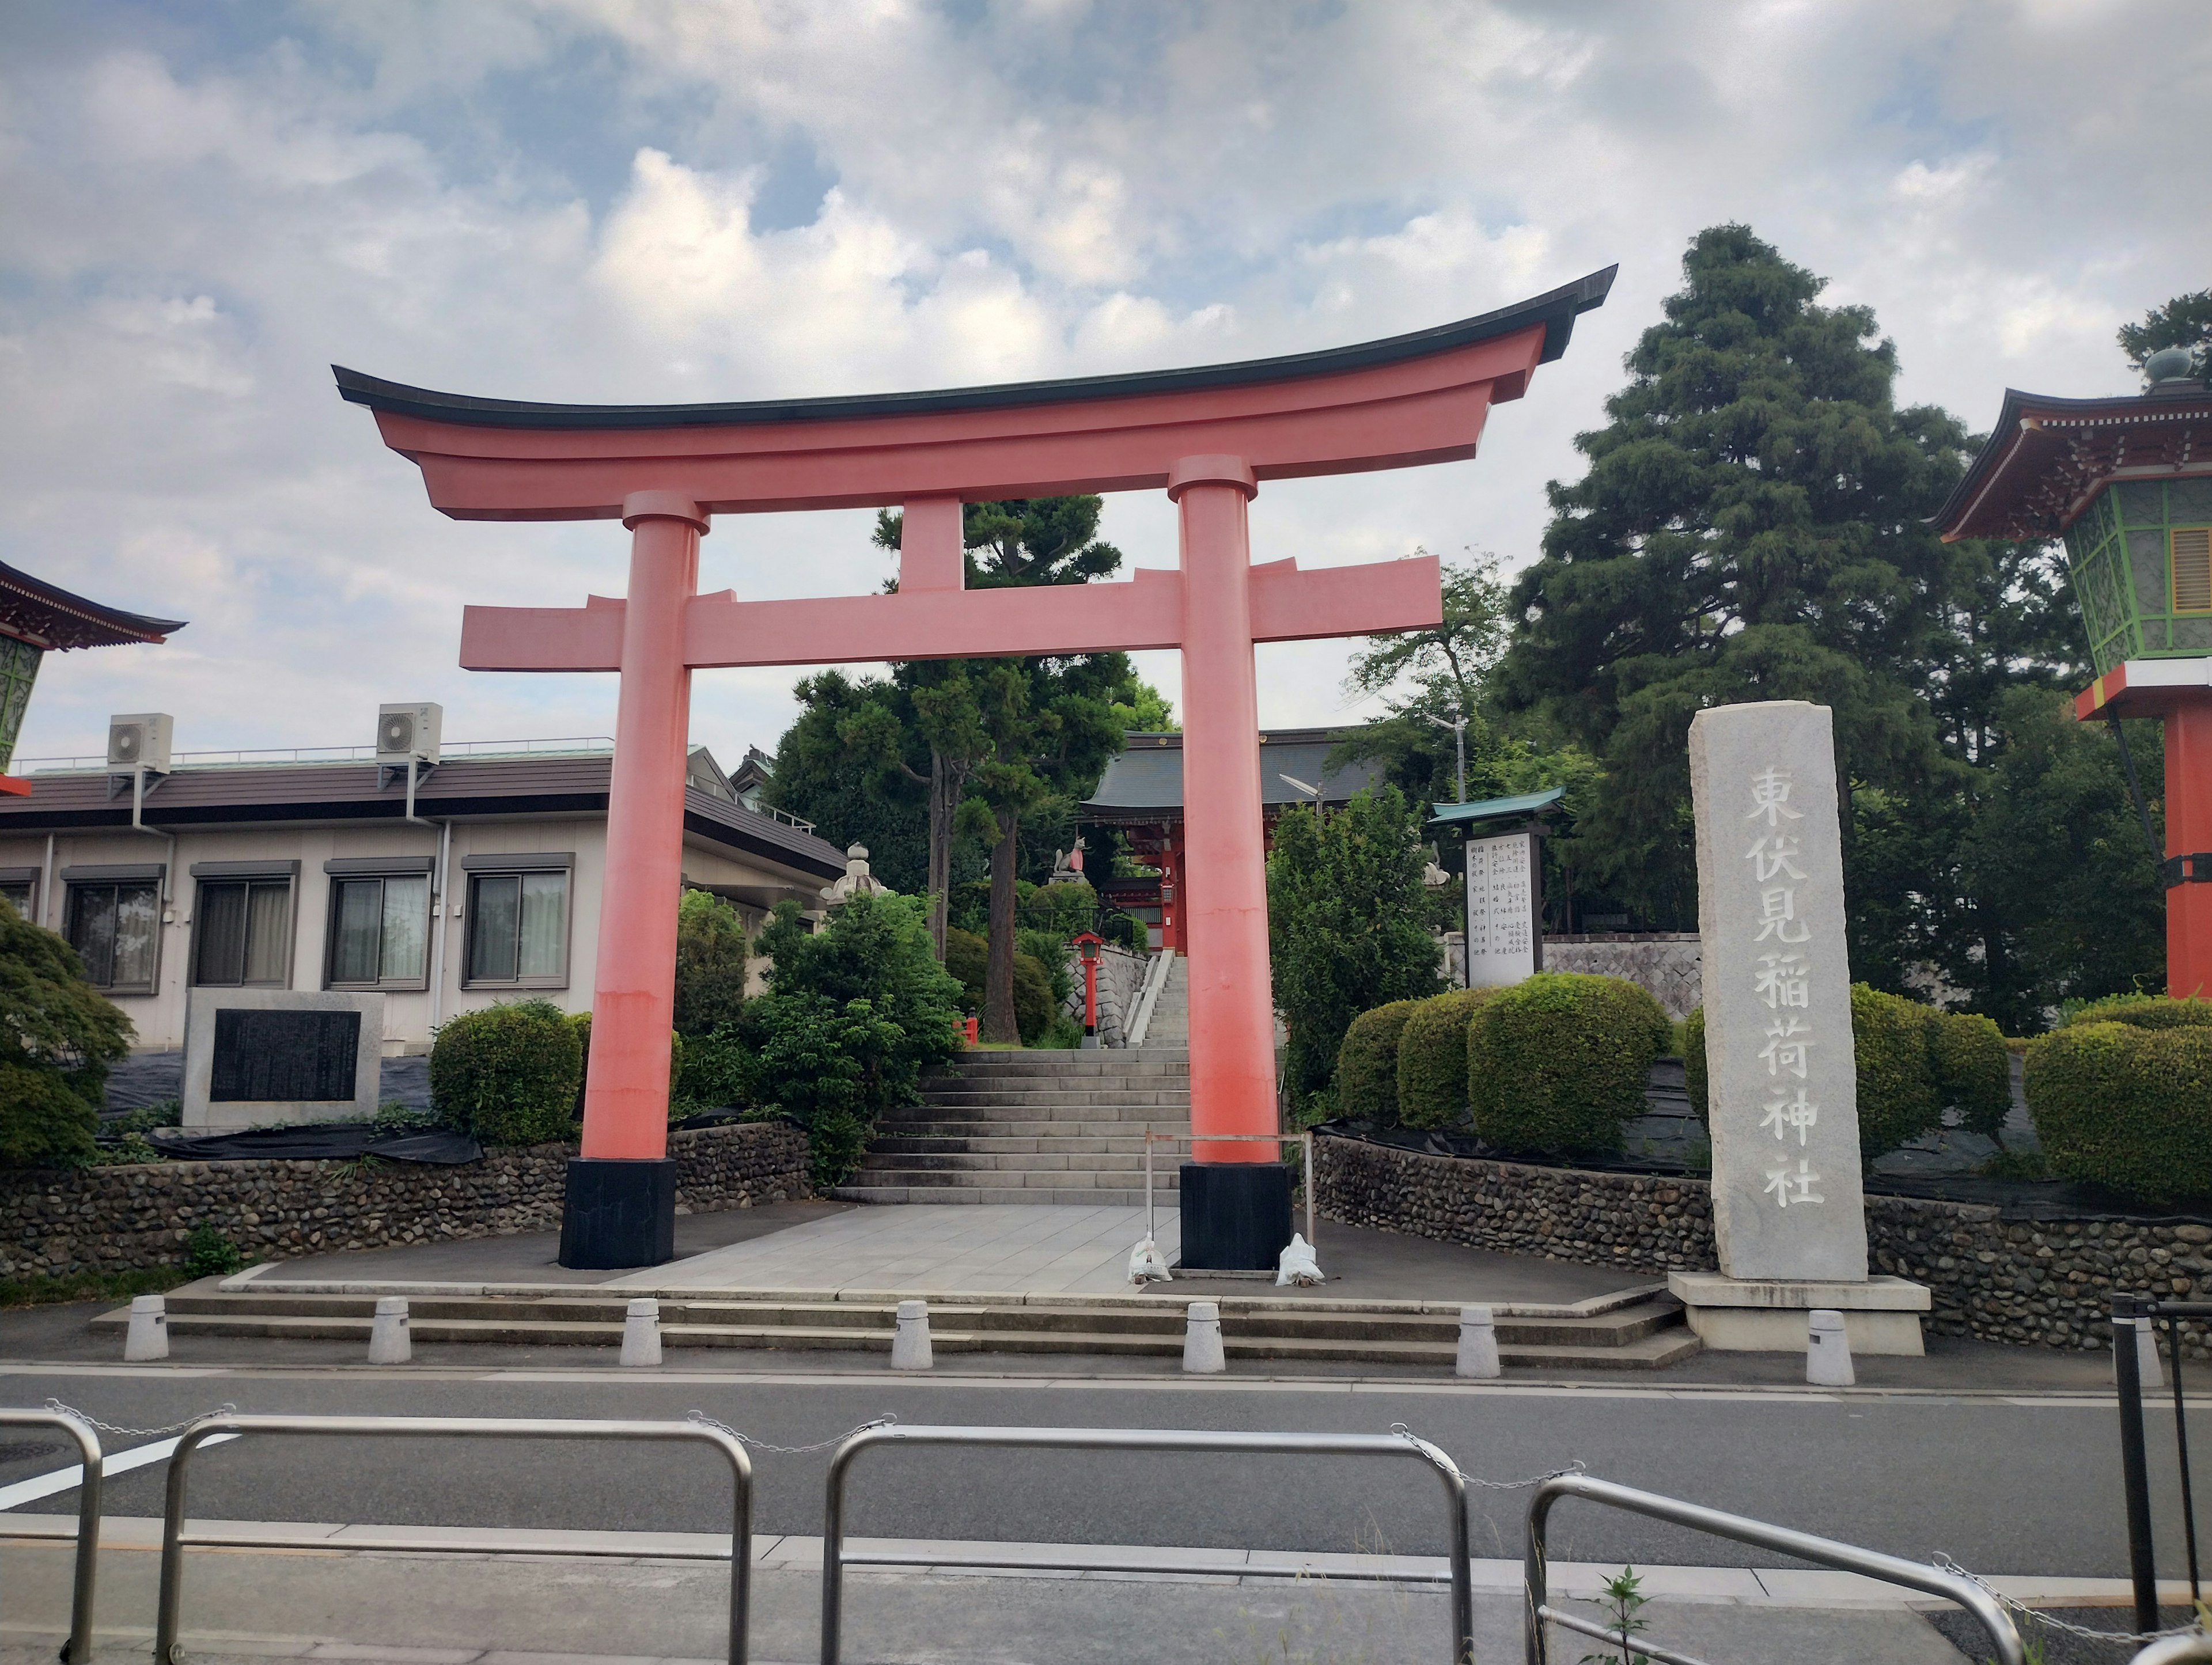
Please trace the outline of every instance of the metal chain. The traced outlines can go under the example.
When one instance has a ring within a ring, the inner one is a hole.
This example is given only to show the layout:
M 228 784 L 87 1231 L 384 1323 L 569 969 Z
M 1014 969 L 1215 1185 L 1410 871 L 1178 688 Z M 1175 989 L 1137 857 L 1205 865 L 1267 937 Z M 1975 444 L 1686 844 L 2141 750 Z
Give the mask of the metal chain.
M 889 1412 L 835 1437 L 805 1445 L 785 1446 L 758 1440 L 695 1408 L 687 1413 L 687 1421 L 727 1434 L 750 1449 L 766 1453 L 792 1455 L 807 1455 L 837 1447 L 855 1435 L 874 1428 L 895 1425 L 898 1419 L 896 1413 Z
M 2085 1627 L 2058 1619 L 1993 1588 L 1987 1581 L 1940 1551 L 1931 1557 L 1931 1563 L 1940 1570 L 1972 1583 L 2009 1610 L 2031 1619 L 2045 1629 L 2059 1632 L 2076 1638 L 2111 1644 L 2145 1644 L 2169 1638 L 2197 1634 L 2203 1626 L 2196 1620 L 2174 1627 L 2148 1632 L 2116 1632 Z
M 126 1437 L 156 1437 L 185 1430 L 209 1416 L 234 1413 L 238 1408 L 234 1403 L 226 1401 L 211 1411 L 196 1414 L 183 1420 L 163 1427 L 149 1428 L 125 1427 L 106 1422 L 55 1398 L 49 1397 L 44 1403 L 46 1410 L 70 1417 L 103 1432 Z
M 1572 1460 L 1567 1467 L 1531 1478 L 1510 1481 L 1498 1481 L 1462 1473 L 1461 1477 L 1466 1484 L 1480 1489 L 1502 1492 L 1524 1489 L 1542 1484 L 1552 1479 L 1585 1472 L 1585 1463 L 1578 1459 Z M 1441 1455 L 1439 1449 L 1413 1431 L 1407 1425 L 1401 1422 L 1391 1425 L 1389 1432 Z

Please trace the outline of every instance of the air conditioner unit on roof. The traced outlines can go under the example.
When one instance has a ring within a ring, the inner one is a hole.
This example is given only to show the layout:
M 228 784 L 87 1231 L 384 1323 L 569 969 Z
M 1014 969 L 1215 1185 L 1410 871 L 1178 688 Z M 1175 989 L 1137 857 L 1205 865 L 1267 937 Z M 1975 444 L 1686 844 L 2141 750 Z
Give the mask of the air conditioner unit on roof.
M 165 774 L 171 770 L 173 718 L 168 714 L 150 713 L 112 715 L 110 720 L 107 760 L 111 772 Z
M 386 703 L 380 707 L 375 759 L 380 766 L 399 767 L 416 763 L 434 766 L 439 759 L 443 708 L 434 702 Z

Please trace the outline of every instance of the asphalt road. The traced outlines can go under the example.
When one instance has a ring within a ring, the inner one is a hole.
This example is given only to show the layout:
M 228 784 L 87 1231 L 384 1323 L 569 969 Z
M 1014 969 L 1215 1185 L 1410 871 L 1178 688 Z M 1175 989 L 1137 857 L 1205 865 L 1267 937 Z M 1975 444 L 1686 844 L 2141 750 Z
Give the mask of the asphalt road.
M 775 1445 L 809 1445 L 890 1410 L 908 1422 L 1382 1431 L 1399 1421 L 1443 1447 L 1469 1474 L 1508 1481 L 1582 1461 L 1594 1474 L 1924 1560 L 1939 1549 L 1981 1572 L 2125 1576 L 2116 1417 L 2108 1404 L 1954 1397 L 1837 1398 L 1679 1389 L 1463 1390 L 1267 1383 L 959 1382 L 816 1376 L 676 1381 L 642 1372 L 541 1370 L 449 1375 L 301 1370 L 28 1371 L 0 1365 L 0 1403 L 31 1407 L 52 1395 L 113 1424 L 156 1428 L 229 1401 L 248 1413 L 680 1418 L 695 1407 Z M 869 1454 L 856 1468 L 848 1528 L 860 1535 L 1442 1553 L 1441 1491 L 1413 1465 L 1338 1459 L 899 1450 Z M 726 1530 L 728 1482 L 703 1451 L 607 1445 L 286 1439 L 230 1443 L 195 1458 L 190 1509 L 195 1517 L 611 1529 Z M 1554 1517 L 1553 1554 L 1563 1559 L 1693 1565 L 1773 1565 L 1776 1558 L 1668 1527 L 1569 1504 Z M 827 1455 L 758 1455 L 756 1529 L 776 1534 L 819 1531 Z M 2151 1416 L 2163 1572 L 2179 1576 L 2180 1537 L 2169 1409 Z M 1525 1493 L 1478 1492 L 1472 1510 L 1475 1554 L 1517 1556 Z M 61 1449 L 9 1430 L 0 1445 L 0 1485 L 63 1466 Z M 159 1515 L 165 1466 L 157 1464 L 109 1482 L 109 1513 Z M 2212 1451 L 2212 1407 L 2191 1410 L 2197 1452 Z M 70 1510 L 70 1492 L 25 1505 L 44 1514 Z

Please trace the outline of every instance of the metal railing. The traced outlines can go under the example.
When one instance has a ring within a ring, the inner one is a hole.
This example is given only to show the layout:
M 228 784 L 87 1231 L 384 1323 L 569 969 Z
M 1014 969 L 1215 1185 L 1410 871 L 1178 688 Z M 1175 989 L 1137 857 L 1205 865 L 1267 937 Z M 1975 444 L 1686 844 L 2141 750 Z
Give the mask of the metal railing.
M 928 1553 L 845 1552 L 845 1483 L 854 1462 L 866 1450 L 889 1444 L 1011 1449 L 1413 1457 L 1431 1465 L 1444 1486 L 1449 1515 L 1453 1665 L 1469 1665 L 1473 1656 L 1472 1585 L 1464 1478 L 1449 1455 L 1407 1431 L 1382 1435 L 1061 1428 L 968 1427 L 892 1425 L 866 1429 L 844 1441 L 830 1460 L 824 1511 L 821 1659 L 824 1665 L 840 1665 L 844 1569 L 848 1565 L 996 1568 L 1033 1567 L 1037 1564 Z M 1179 1562 L 1164 1553 L 1147 1571 L 1221 1573 L 1219 1562 Z M 1065 1559 L 1054 1563 L 1061 1571 L 1127 1571 L 1127 1562 Z
M 1304 1198 L 1305 1239 L 1310 1248 L 1316 1244 L 1316 1191 L 1315 1182 L 1315 1142 L 1311 1130 L 1272 1134 L 1180 1133 L 1157 1131 L 1148 1125 L 1144 1131 L 1146 1237 L 1157 1241 L 1155 1213 L 1155 1177 L 1152 1148 L 1154 1143 L 1191 1144 L 1272 1140 L 1279 1145 L 1294 1143 L 1300 1146 L 1302 1181 Z
M 734 1435 L 702 1423 L 623 1420 L 218 1414 L 198 1419 L 180 1437 L 168 1463 L 154 1658 L 157 1665 L 184 1665 L 178 1638 L 181 1618 L 183 1551 L 191 1547 L 234 1545 L 242 1540 L 220 1534 L 185 1536 L 186 1490 L 191 1457 L 202 1444 L 218 1434 L 387 1437 L 690 1441 L 710 1445 L 725 1455 L 732 1471 L 733 1487 L 728 1665 L 745 1665 L 751 1569 L 751 1467 L 744 1448 Z M 413 1552 L 472 1553 L 471 1546 L 419 1540 L 404 1546 Z M 374 1547 L 397 1547 L 380 1540 Z
M 2024 1646 L 2014 1625 L 1996 1597 L 1964 1577 L 1877 1552 L 1579 1474 L 1548 1478 L 1535 1489 L 1529 1508 L 1525 1558 L 1524 1658 L 1527 1665 L 1551 1665 L 1547 1623 L 1608 1643 L 1666 1665 L 1703 1665 L 1694 1659 L 1548 1605 L 1547 1533 L 1550 1510 L 1562 1498 L 1573 1498 L 1637 1514 L 1941 1597 L 1963 1607 L 1977 1619 L 1995 1644 L 2000 1665 L 2025 1665 Z
M 216 749 L 173 752 L 170 761 L 176 769 L 270 766 L 374 761 L 379 748 L 369 744 L 242 749 Z M 615 744 L 610 736 L 585 736 L 530 739 L 441 742 L 441 757 L 549 755 L 593 755 L 611 751 Z M 102 754 L 23 758 L 15 765 L 19 770 L 50 773 L 106 771 L 116 767 Z
M 0 1427 L 55 1427 L 73 1438 L 81 1454 L 80 1498 L 75 1552 L 70 1633 L 60 1656 L 70 1665 L 89 1665 L 93 1656 L 97 1558 L 100 1531 L 104 1455 L 96 1432 L 84 1422 L 64 1413 L 43 1410 L 0 1409 Z
M 2146 1633 L 2157 1631 L 2159 1615 L 2140 1364 L 2136 1349 L 2136 1322 L 2150 1324 L 2154 1337 L 2158 1319 L 2164 1318 L 2167 1330 L 2181 1508 L 2191 1604 L 2202 1602 L 2192 1477 L 2183 1382 L 2183 1319 L 2212 1319 L 2212 1302 L 2177 1302 L 2116 1294 L 2112 1300 L 2116 1394 L 2119 1415 L 2124 1503 L 2137 1632 Z

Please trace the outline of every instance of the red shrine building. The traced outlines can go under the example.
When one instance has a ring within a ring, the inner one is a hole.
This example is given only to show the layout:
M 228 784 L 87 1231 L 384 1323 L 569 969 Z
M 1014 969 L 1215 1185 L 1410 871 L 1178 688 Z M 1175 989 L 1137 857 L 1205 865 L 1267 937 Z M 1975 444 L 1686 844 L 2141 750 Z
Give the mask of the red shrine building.
M 2141 395 L 2084 400 L 2008 392 L 1993 434 L 1936 518 L 1945 541 L 1972 537 L 2034 541 L 2063 536 L 2097 676 L 2075 701 L 2081 720 L 2158 717 L 2164 724 L 2168 992 L 2179 999 L 2212 994 L 2212 389 L 2185 349 L 2154 353 L 2145 367 L 2152 386 Z
M 20 796 L 29 793 L 29 783 L 6 776 L 40 664 L 47 653 L 104 646 L 161 642 L 186 623 L 137 614 L 88 599 L 8 565 L 0 564 L 0 791 Z

